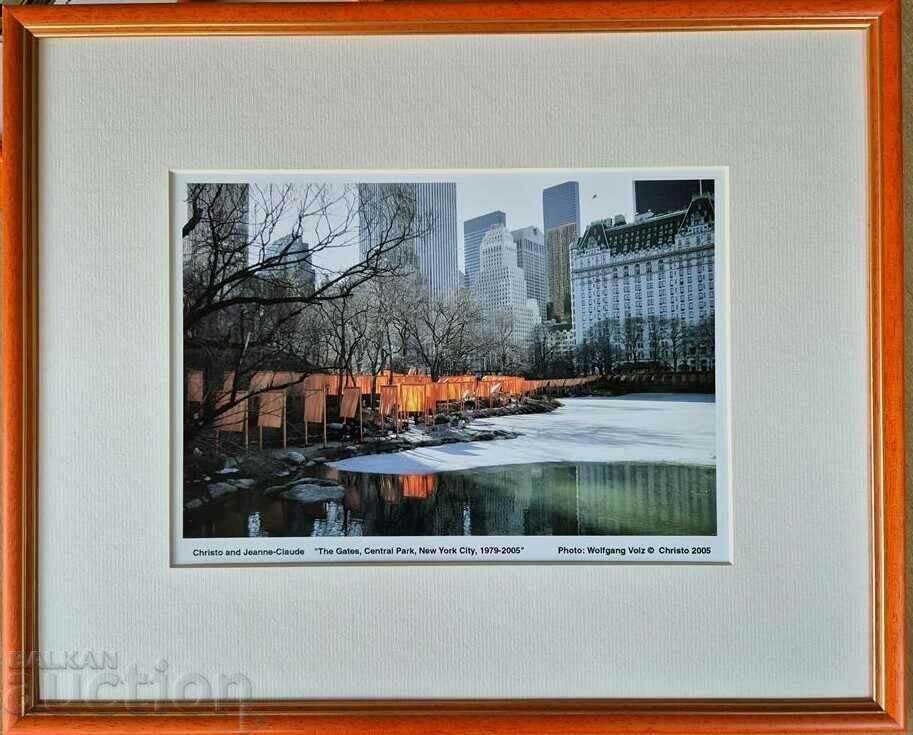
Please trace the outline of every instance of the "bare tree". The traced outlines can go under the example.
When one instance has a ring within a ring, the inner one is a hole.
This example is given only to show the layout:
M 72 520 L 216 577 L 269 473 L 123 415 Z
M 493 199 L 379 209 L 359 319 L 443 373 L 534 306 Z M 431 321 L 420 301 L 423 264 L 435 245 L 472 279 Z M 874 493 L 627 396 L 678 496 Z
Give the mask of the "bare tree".
M 688 332 L 688 327 L 685 321 L 680 318 L 674 318 L 666 320 L 666 328 L 665 337 L 673 370 L 678 371 L 687 350 Z
M 643 348 L 644 336 L 644 322 L 643 317 L 629 316 L 624 319 L 622 326 L 622 341 L 625 355 L 625 359 L 629 362 L 635 362 L 639 360 L 640 352 Z
M 388 364 L 392 371 L 394 356 L 402 350 L 402 344 L 395 326 L 396 321 L 395 316 L 403 286 L 403 282 L 413 280 L 408 277 L 379 277 L 364 285 L 370 308 L 366 316 L 366 328 L 357 357 L 359 369 L 368 372 L 372 377 L 371 408 L 375 408 L 375 396 L 379 377 Z
M 649 316 L 646 320 L 647 344 L 647 350 L 650 360 L 656 363 L 662 362 L 665 349 L 665 343 L 667 327 L 667 320 L 662 317 L 656 316 Z
M 407 309 L 400 308 L 400 318 L 404 328 L 408 346 L 412 351 L 417 362 L 426 368 L 432 379 L 436 380 L 442 375 L 455 369 L 463 369 L 485 348 L 486 342 L 481 330 L 482 313 L 478 304 L 468 291 L 460 289 L 443 298 L 435 298 L 430 292 L 419 285 L 415 291 L 419 297 L 408 303 Z
M 189 216 L 185 226 L 183 329 L 191 331 L 202 318 L 244 304 L 271 306 L 284 303 L 305 305 L 343 297 L 363 283 L 382 274 L 403 273 L 404 265 L 398 253 L 410 250 L 421 233 L 409 201 L 391 195 L 384 199 L 385 210 L 375 201 L 361 208 L 355 186 L 322 184 L 269 186 L 218 184 L 190 184 L 188 194 Z M 371 245 L 354 264 L 335 272 L 325 270 L 321 284 L 310 291 L 289 288 L 288 272 L 296 266 L 313 266 L 316 255 L 335 249 L 358 246 L 365 241 Z M 289 224 L 291 237 L 277 247 L 277 230 L 283 222 Z M 248 289 L 251 281 L 271 283 L 283 290 L 260 291 Z M 370 238 L 359 238 L 359 220 L 370 229 Z M 301 236 L 307 232 L 316 240 L 301 248 Z
M 597 347 L 594 342 L 590 340 L 586 340 L 575 348 L 575 362 L 577 371 L 583 374 L 590 374 L 596 371 L 600 370 Z
M 618 320 L 609 318 L 599 321 L 591 328 L 589 341 L 593 345 L 595 366 L 603 374 L 610 372 L 618 359 L 620 350 L 619 343 L 623 341 L 624 335 Z
M 363 353 L 373 311 L 373 305 L 363 289 L 349 290 L 344 283 L 338 286 L 342 294 L 339 298 L 329 299 L 319 304 L 326 325 L 331 359 L 340 378 L 340 385 L 353 385 L 358 356 Z
M 537 377 L 550 377 L 556 355 L 554 347 L 548 338 L 547 327 L 540 324 L 534 327 L 530 336 L 528 351 L 529 359 L 529 369 L 532 376 Z
M 712 366 L 715 353 L 715 318 L 711 315 L 701 320 L 692 326 L 689 331 L 689 341 L 697 359 L 706 358 Z
M 301 325 L 313 330 L 332 326 L 333 302 L 346 302 L 362 285 L 378 277 L 399 275 L 405 269 L 400 253 L 411 249 L 422 232 L 415 213 L 414 202 L 394 189 L 368 206 L 359 201 L 357 186 L 317 184 L 305 185 L 191 184 L 187 192 L 187 218 L 183 226 L 183 326 L 185 365 L 205 372 L 207 388 L 202 408 L 185 416 L 185 437 L 190 440 L 239 403 L 265 391 L 289 387 L 293 382 L 264 385 L 246 394 L 251 376 L 259 370 L 300 374 L 329 367 L 320 360 L 332 356 L 334 369 L 351 372 L 353 337 L 362 324 L 349 325 L 341 345 L 338 331 L 329 330 L 319 350 L 302 340 Z M 320 267 L 314 258 L 341 248 L 357 249 L 361 255 L 353 263 L 334 271 Z M 230 386 L 223 383 L 226 375 L 231 376 Z M 306 271 L 311 279 L 299 277 Z

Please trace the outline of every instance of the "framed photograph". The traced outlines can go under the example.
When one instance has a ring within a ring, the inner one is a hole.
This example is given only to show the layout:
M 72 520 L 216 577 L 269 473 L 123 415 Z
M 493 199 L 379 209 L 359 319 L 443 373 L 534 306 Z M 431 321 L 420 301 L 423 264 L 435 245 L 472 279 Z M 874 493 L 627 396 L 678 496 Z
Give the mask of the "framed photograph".
M 3 724 L 6 733 L 339 733 L 902 732 L 904 728 L 904 518 L 899 13 L 897 2 L 544 2 L 397 2 L 342 4 L 8 7 L 3 8 Z
M 520 170 L 499 171 L 242 173 L 174 173 L 172 184 L 173 299 L 173 532 L 174 564 L 241 563 L 603 561 L 727 562 L 731 561 L 726 370 L 726 176 L 724 170 Z M 603 217 L 607 205 L 630 212 Z

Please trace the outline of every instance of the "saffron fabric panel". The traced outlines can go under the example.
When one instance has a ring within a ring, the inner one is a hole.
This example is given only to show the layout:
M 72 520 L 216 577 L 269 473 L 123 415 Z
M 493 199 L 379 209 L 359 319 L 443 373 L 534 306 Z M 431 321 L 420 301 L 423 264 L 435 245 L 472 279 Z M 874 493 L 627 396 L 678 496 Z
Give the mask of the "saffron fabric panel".
M 398 410 L 400 402 L 398 385 L 382 385 L 380 388 L 380 409 L 381 415 L 385 417 L 393 414 Z
M 199 370 L 188 371 L 187 384 L 187 400 L 190 402 L 202 403 L 204 399 L 204 393 L 203 372 Z
M 239 433 L 244 432 L 248 414 L 248 409 L 247 392 L 240 391 L 235 394 L 235 401 L 233 405 L 229 405 L 220 416 L 216 419 L 215 425 L 218 431 Z M 231 402 L 227 395 L 217 403 L 217 409 L 224 407 Z
M 427 384 L 404 384 L 400 384 L 400 410 L 406 413 L 419 413 L 425 410 L 426 402 Z
M 259 395 L 258 425 L 262 427 L 273 428 L 281 428 L 285 419 L 286 395 L 284 391 L 268 391 Z
M 354 418 L 357 414 L 362 393 L 360 388 L 344 388 L 342 394 L 339 414 L 341 418 Z
M 326 393 L 323 387 L 316 389 L 304 389 L 304 421 L 310 423 L 321 423 L 325 420 L 326 410 Z
M 374 392 L 373 387 L 375 381 L 371 375 L 357 375 L 355 378 L 356 384 L 362 395 L 370 395 Z

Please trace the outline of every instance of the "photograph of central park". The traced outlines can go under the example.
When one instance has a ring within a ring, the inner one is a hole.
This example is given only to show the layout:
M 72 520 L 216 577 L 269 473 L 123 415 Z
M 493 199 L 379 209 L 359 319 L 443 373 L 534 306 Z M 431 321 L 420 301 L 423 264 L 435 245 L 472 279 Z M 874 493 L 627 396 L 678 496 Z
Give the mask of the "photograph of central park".
M 717 465 L 714 181 L 591 170 L 472 173 L 259 175 L 244 179 L 216 176 L 182 186 L 177 218 L 182 256 L 182 303 L 177 316 L 183 362 L 179 415 L 184 539 L 345 536 L 717 536 Z

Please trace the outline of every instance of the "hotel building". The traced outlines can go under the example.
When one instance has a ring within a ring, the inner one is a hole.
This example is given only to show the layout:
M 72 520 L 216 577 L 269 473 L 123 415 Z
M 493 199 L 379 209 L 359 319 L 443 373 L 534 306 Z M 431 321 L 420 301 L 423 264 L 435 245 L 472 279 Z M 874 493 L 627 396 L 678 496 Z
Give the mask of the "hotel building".
M 648 333 L 651 325 L 663 323 L 689 328 L 714 317 L 714 205 L 711 195 L 694 196 L 686 209 L 655 215 L 651 213 L 636 216 L 634 222 L 628 223 L 623 216 L 596 221 L 589 226 L 572 251 L 570 261 L 573 321 L 576 341 L 578 346 L 591 338 L 595 325 L 611 319 L 620 325 L 630 318 L 642 318 L 644 333 L 637 352 L 638 360 L 656 360 L 659 356 L 650 354 L 649 344 L 659 342 Z M 711 339 L 700 354 L 690 354 L 684 363 L 691 367 L 705 369 L 713 367 L 713 351 Z

